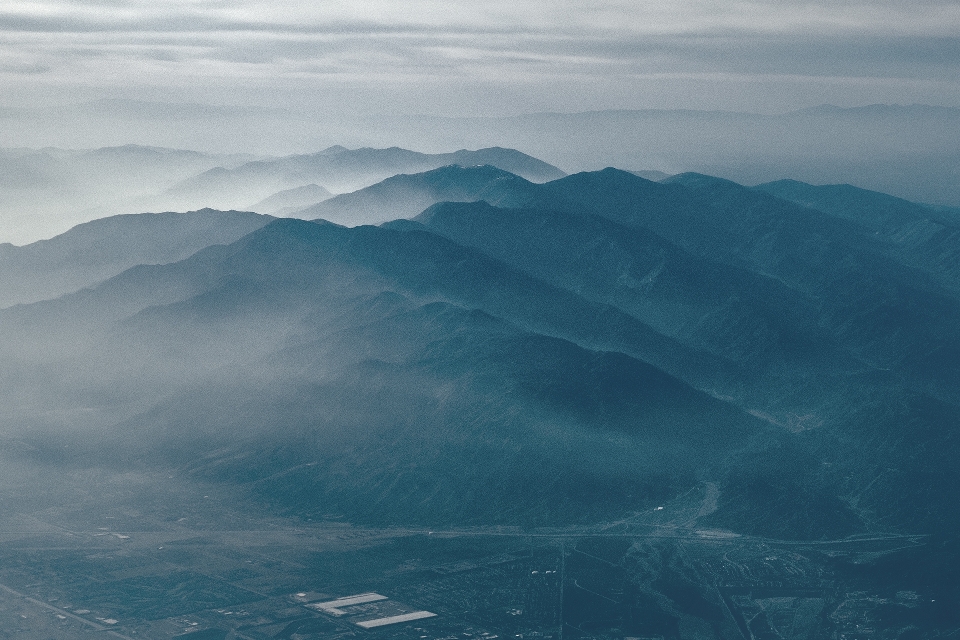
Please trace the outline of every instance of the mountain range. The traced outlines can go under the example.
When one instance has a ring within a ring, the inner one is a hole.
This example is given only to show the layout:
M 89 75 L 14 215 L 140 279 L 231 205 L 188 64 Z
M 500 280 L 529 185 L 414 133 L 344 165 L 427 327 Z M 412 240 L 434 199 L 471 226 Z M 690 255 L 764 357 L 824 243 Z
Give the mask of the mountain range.
M 396 175 L 370 186 L 334 197 L 297 211 L 295 216 L 307 219 L 321 219 L 351 226 L 359 224 L 377 224 L 401 218 L 412 218 L 430 206 L 440 202 L 468 202 L 483 201 L 498 205 L 508 206 L 520 204 L 534 191 L 533 183 L 517 175 L 491 165 L 487 164 L 478 166 L 449 165 L 421 173 Z
M 700 172 L 751 185 L 788 178 L 819 184 L 842 182 L 924 203 L 960 206 L 960 189 L 957 177 L 960 166 L 960 108 L 919 105 L 878 104 L 847 108 L 829 105 L 776 115 L 723 111 L 647 109 L 525 114 L 511 117 L 451 118 L 412 116 L 368 125 L 368 132 L 388 127 L 396 144 L 440 146 L 494 144 L 521 149 L 567 170 L 595 170 L 610 165 L 633 170 L 658 170 L 669 174 Z
M 563 171 L 514 149 L 493 148 L 437 154 L 427 154 L 394 147 L 385 149 L 332 147 L 317 153 L 275 157 L 259 157 L 246 154 L 216 154 L 127 144 L 90 150 L 38 149 L 0 149 L 0 226 L 5 240 L 23 244 L 64 232 L 69 226 L 110 215 L 141 211 L 183 211 L 207 208 L 251 210 L 270 215 L 287 215 L 331 197 L 332 193 L 362 188 L 399 173 L 414 173 L 454 163 L 468 166 L 489 164 L 539 182 L 564 176 Z
M 238 212 L 122 216 L 84 225 L 49 241 L 1 249 L 5 267 L 24 283 L 5 294 L 18 305 L 0 309 L 1 434 L 28 443 L 33 456 L 72 465 L 161 466 L 243 489 L 281 514 L 375 524 L 556 526 L 616 520 L 676 500 L 706 483 L 719 489 L 715 507 L 696 517 L 696 525 L 742 534 L 813 540 L 889 531 L 945 535 L 956 529 L 960 362 L 960 291 L 948 264 L 958 245 L 944 212 L 852 188 L 780 183 L 752 188 L 702 174 L 679 174 L 656 183 L 616 168 L 576 174 L 538 184 L 494 166 L 450 166 L 395 178 L 320 205 L 343 222 L 401 218 L 376 226 L 347 227 L 324 220 L 275 219 Z
M 208 246 L 229 243 L 268 223 L 273 218 L 248 212 L 223 212 L 207 209 L 186 213 L 130 214 L 101 219 L 82 224 L 61 235 L 22 246 L 0 243 L 0 308 L 50 299 L 85 288 L 141 264 L 164 264 L 181 260 Z
M 316 183 L 335 192 L 351 191 L 400 173 L 422 171 L 452 164 L 467 166 L 489 164 L 539 182 L 558 178 L 564 175 L 562 171 L 537 159 L 512 149 L 492 148 L 441 154 L 425 154 L 395 147 L 384 149 L 363 148 L 351 150 L 338 145 L 314 154 L 288 156 L 282 158 L 249 162 L 233 169 L 216 168 L 179 183 L 167 191 L 168 196 L 192 202 L 202 202 L 208 206 L 242 206 L 243 202 L 249 202 L 258 194 L 265 196 L 278 191 Z

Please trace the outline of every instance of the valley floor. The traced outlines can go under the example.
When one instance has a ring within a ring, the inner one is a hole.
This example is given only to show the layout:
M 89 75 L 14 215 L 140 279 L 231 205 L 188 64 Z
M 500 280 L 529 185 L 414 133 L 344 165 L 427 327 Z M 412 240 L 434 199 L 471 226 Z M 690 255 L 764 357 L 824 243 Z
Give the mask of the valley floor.
M 856 578 L 847 568 L 926 544 L 923 536 L 878 535 L 834 541 L 795 542 L 749 537 L 695 526 L 716 499 L 716 487 L 705 486 L 663 506 L 606 525 L 567 529 L 514 530 L 509 528 L 429 529 L 366 529 L 330 520 L 318 523 L 274 517 L 215 485 L 203 485 L 171 475 L 86 471 L 52 477 L 25 469 L 11 475 L 9 465 L 7 482 L 0 495 L 0 638 L 55 638 L 65 640 L 96 637 L 209 640 L 357 638 L 748 638 L 892 638 L 909 628 L 918 630 L 929 596 L 906 589 L 877 588 Z M 309 604 L 364 593 L 382 594 L 381 600 L 342 607 L 343 616 Z M 358 622 L 422 611 L 437 615 L 365 630 Z M 16 482 L 46 485 L 48 498 L 25 502 Z

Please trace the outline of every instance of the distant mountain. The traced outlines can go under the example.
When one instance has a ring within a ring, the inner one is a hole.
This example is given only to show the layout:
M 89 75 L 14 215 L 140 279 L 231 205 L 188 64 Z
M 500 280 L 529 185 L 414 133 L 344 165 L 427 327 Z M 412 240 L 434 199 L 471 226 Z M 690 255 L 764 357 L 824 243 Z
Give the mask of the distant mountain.
M 482 202 L 471 204 L 444 203 L 431 207 L 414 220 L 463 245 L 474 247 L 553 285 L 571 290 L 592 301 L 612 305 L 691 347 L 744 366 L 742 375 L 777 376 L 799 375 L 809 382 L 811 370 L 831 354 L 831 367 L 842 367 L 847 358 L 818 326 L 816 302 L 778 281 L 738 267 L 698 257 L 645 229 L 619 224 L 602 217 L 535 208 L 498 208 Z M 829 371 L 821 371 L 824 381 L 830 377 Z M 815 352 L 818 363 L 808 360 Z
M 33 302 L 53 298 L 97 283 L 139 264 L 161 264 L 179 261 L 201 249 L 216 244 L 227 244 L 268 223 L 272 218 L 247 212 L 204 210 L 186 213 L 131 214 L 102 219 L 79 225 L 64 234 L 24 246 L 0 245 L 0 307 Z
M 544 280 L 573 291 L 593 301 L 613 305 L 686 345 L 741 364 L 737 391 L 718 391 L 737 398 L 740 405 L 786 428 L 799 430 L 806 441 L 861 441 L 854 433 L 871 433 L 867 438 L 914 438 L 927 443 L 938 422 L 957 424 L 960 404 L 953 389 L 958 382 L 958 335 L 949 325 L 960 320 L 958 297 L 940 288 L 933 277 L 901 265 L 869 231 L 840 218 L 753 193 L 740 185 L 706 176 L 685 175 L 658 185 L 621 172 L 611 170 L 576 175 L 539 187 L 539 193 L 520 209 L 498 209 L 485 204 L 437 204 L 415 220 L 459 242 L 475 247 Z M 887 459 L 916 483 L 932 474 L 947 474 L 947 456 L 906 465 L 898 448 L 881 445 L 869 455 L 875 460 Z M 834 443 L 819 451 L 835 468 L 857 466 L 858 454 Z M 908 437 L 903 430 L 901 403 L 917 407 L 908 411 L 920 430 Z M 899 509 L 912 510 L 912 499 L 889 499 Z M 676 374 L 691 379 L 686 368 Z
M 525 114 L 511 117 L 449 118 L 414 116 L 370 124 L 371 131 L 383 126 L 398 144 L 416 144 L 433 146 L 496 144 L 520 149 L 570 171 L 599 169 L 605 166 L 650 168 L 672 174 L 693 171 L 731 179 L 743 184 L 757 184 L 788 177 L 813 183 L 848 183 L 915 201 L 960 207 L 960 188 L 956 178 L 960 163 L 960 108 L 918 105 L 871 105 L 849 108 L 828 106 L 778 115 L 721 111 L 647 109 Z
M 647 228 L 694 254 L 777 278 L 797 291 L 820 300 L 832 308 L 829 324 L 844 337 L 860 357 L 881 367 L 895 366 L 902 372 L 925 380 L 924 384 L 940 385 L 938 380 L 955 380 L 959 369 L 950 366 L 950 372 L 923 359 L 946 357 L 957 345 L 947 347 L 942 340 L 956 341 L 940 313 L 955 314 L 958 309 L 952 295 L 944 290 L 933 274 L 908 270 L 874 237 L 858 225 L 847 220 L 758 193 L 731 182 L 697 174 L 683 174 L 655 184 L 622 171 L 608 170 L 602 172 L 579 174 L 543 185 L 544 202 L 557 208 L 592 213 L 626 225 Z M 885 322 L 898 322 L 906 333 L 894 338 L 876 316 L 863 310 L 878 304 L 891 305 Z M 952 382 L 940 388 L 946 392 Z
M 1 240 L 22 244 L 61 233 L 73 226 L 97 218 L 140 211 L 173 210 L 155 195 L 187 177 L 217 166 L 231 167 L 253 159 L 248 155 L 220 155 L 136 145 L 126 145 L 89 150 L 40 149 L 0 150 L 0 223 L 7 231 Z
M 0 153 L 0 185 L 6 190 L 37 190 L 55 186 L 63 180 L 64 169 L 58 159 L 54 155 L 40 151 L 2 149 Z
M 471 202 L 482 200 L 507 206 L 522 204 L 528 192 L 532 194 L 534 185 L 521 177 L 490 165 L 466 167 L 451 165 L 422 173 L 397 175 L 369 187 L 350 193 L 340 195 L 298 212 L 296 216 L 308 219 L 320 218 L 345 225 L 376 224 L 396 219 L 413 217 L 437 202 Z
M 216 168 L 184 181 L 172 188 L 167 195 L 194 206 L 237 207 L 281 190 L 313 183 L 322 184 L 335 192 L 352 191 L 375 183 L 396 174 L 420 172 L 452 164 L 469 166 L 489 164 L 538 182 L 554 179 L 565 175 L 559 169 L 513 149 L 492 148 L 441 154 L 426 154 L 395 147 L 384 149 L 362 148 L 353 150 L 335 146 L 315 154 L 289 156 L 282 158 L 248 163 L 233 169 Z
M 945 219 L 951 223 L 960 222 L 960 207 L 954 207 L 942 205 L 925 205 L 934 211 L 942 215 Z
M 651 181 L 658 182 L 670 177 L 670 175 L 661 171 L 651 170 L 641 170 L 639 171 L 629 171 L 633 174 Z
M 948 220 L 941 220 L 933 208 L 881 193 L 845 184 L 817 186 L 794 180 L 782 180 L 754 186 L 754 190 L 772 194 L 782 199 L 830 213 L 855 221 L 873 230 L 889 234 L 903 231 L 906 227 L 926 222 L 937 224 L 953 224 Z
M 787 177 L 817 184 L 847 183 L 919 202 L 960 207 L 960 188 L 956 179 L 960 158 L 960 108 L 925 105 L 867 105 L 844 107 L 826 105 L 780 114 L 682 109 L 658 109 L 528 113 L 506 117 L 451 117 L 363 115 L 345 107 L 326 109 L 321 119 L 309 103 L 301 111 L 225 105 L 119 100 L 102 100 L 78 105 L 5 110 L 8 146 L 37 146 L 56 145 L 81 148 L 128 143 L 176 148 L 250 150 L 260 155 L 284 155 L 301 151 L 308 140 L 318 147 L 339 143 L 352 148 L 394 145 L 414 149 L 446 149 L 500 147 L 519 149 L 567 171 L 595 170 L 608 166 L 654 169 L 670 174 L 692 171 L 724 177 L 750 186 Z M 337 192 L 351 191 L 398 173 L 412 173 L 435 167 L 400 168 L 368 182 L 336 186 L 319 179 L 284 185 L 233 205 L 237 207 L 257 201 L 276 191 L 315 182 Z M 474 164 L 488 163 L 538 181 L 523 172 L 482 159 Z
M 483 165 L 490 165 L 515 174 L 533 182 L 540 183 L 557 179 L 567 175 L 558 168 L 523 153 L 514 150 L 497 147 L 488 147 L 476 151 L 462 150 L 447 154 L 441 154 L 446 164 L 457 164 L 465 167 Z
M 323 187 L 315 184 L 311 184 L 281 191 L 243 209 L 269 215 L 285 215 L 294 213 L 304 208 L 331 198 L 333 194 Z

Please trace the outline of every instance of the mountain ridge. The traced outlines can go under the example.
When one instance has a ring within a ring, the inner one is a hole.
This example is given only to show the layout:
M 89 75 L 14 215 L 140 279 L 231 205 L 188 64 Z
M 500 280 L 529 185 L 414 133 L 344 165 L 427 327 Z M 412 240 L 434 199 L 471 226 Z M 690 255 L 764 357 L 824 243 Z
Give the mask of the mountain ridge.
M 328 504 L 367 523 L 428 522 L 434 506 L 440 522 L 495 522 L 531 525 L 612 518 L 711 481 L 719 493 L 712 523 L 738 533 L 816 539 L 887 529 L 942 532 L 957 524 L 950 490 L 931 494 L 929 487 L 955 485 L 958 448 L 950 425 L 960 424 L 956 387 L 960 298 L 926 270 L 901 264 L 889 243 L 856 222 L 710 176 L 687 173 L 659 184 L 616 169 L 574 175 L 539 185 L 486 168 L 448 168 L 446 176 L 465 189 L 486 188 L 508 208 L 481 202 L 436 203 L 415 219 L 351 228 L 324 221 L 277 219 L 225 245 L 210 246 L 177 263 L 134 267 L 95 286 L 53 300 L 1 310 L 3 423 L 31 426 L 37 443 L 58 429 L 75 434 L 76 455 L 150 461 L 161 450 L 200 478 L 238 484 L 294 514 L 322 517 Z M 563 459 L 578 450 L 589 451 L 569 477 L 563 480 Z M 579 484 L 601 490 L 610 500 L 591 508 Z M 489 504 L 471 486 L 485 488 Z
M 0 307 L 53 298 L 94 284 L 139 264 L 176 262 L 210 245 L 229 243 L 268 223 L 272 218 L 249 212 L 230 211 L 226 212 L 205 209 L 186 213 L 161 213 L 127 214 L 83 223 L 62 234 L 22 246 L 0 245 L 0 266 L 5 274 L 0 286 Z
M 222 208 L 225 203 L 232 204 L 239 197 L 245 198 L 244 202 L 253 201 L 253 194 L 261 192 L 265 196 L 285 188 L 293 188 L 315 182 L 335 192 L 354 191 L 397 174 L 428 170 L 451 164 L 493 164 L 505 170 L 541 181 L 561 177 L 564 173 L 551 165 L 515 150 L 498 147 L 483 148 L 476 151 L 462 150 L 450 153 L 428 154 L 395 147 L 380 149 L 365 147 L 350 149 L 332 147 L 319 153 L 287 156 L 282 158 L 250 162 L 233 169 L 212 169 L 182 182 L 168 190 L 168 195 L 194 202 L 199 198 L 211 200 L 207 205 L 217 204 Z

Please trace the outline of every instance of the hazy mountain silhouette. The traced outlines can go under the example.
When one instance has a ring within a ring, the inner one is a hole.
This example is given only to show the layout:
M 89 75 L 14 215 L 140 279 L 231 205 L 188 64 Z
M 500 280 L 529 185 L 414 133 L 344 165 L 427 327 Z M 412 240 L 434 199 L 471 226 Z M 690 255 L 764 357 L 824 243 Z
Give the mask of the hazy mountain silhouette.
M 250 155 L 205 154 L 191 151 L 132 145 L 88 150 L 69 150 L 50 148 L 38 150 L 0 150 L 0 223 L 10 230 L 4 240 L 21 244 L 61 233 L 74 225 L 105 216 L 143 211 L 166 211 L 179 209 L 168 205 L 157 194 L 189 176 L 219 166 L 231 167 L 253 159 Z M 202 207 L 187 207 L 192 210 Z
M 653 170 L 637 170 L 629 172 L 640 177 L 653 181 L 658 182 L 670 177 L 670 174 L 661 171 Z
M 960 206 L 960 191 L 956 177 L 960 161 L 960 108 L 919 105 L 874 105 L 850 108 L 825 106 L 777 115 L 722 111 L 680 110 L 620 110 L 526 114 L 512 117 L 454 118 L 411 116 L 369 125 L 388 129 L 397 144 L 433 146 L 495 144 L 520 149 L 568 170 L 598 169 L 605 166 L 642 167 L 674 174 L 692 170 L 753 185 L 788 177 L 813 183 L 848 183 L 915 201 Z
M 521 177 L 490 165 L 466 167 L 450 165 L 422 173 L 397 175 L 371 186 L 351 193 L 343 194 L 300 211 L 297 215 L 307 219 L 319 218 L 345 225 L 376 224 L 397 219 L 414 217 L 428 207 L 439 202 L 471 202 L 479 200 L 510 206 L 521 204 L 528 193 L 532 194 L 534 185 Z
M 564 176 L 559 169 L 513 149 L 494 148 L 439 154 L 426 154 L 395 147 L 384 149 L 363 148 L 351 150 L 337 145 L 314 154 L 288 156 L 283 158 L 251 162 L 232 169 L 216 168 L 184 181 L 172 188 L 167 195 L 198 206 L 237 207 L 280 190 L 314 183 L 321 184 L 335 192 L 352 191 L 375 183 L 396 174 L 420 172 L 452 164 L 468 166 L 489 164 L 539 182 Z
M 766 192 L 785 200 L 837 215 L 857 222 L 875 231 L 880 231 L 887 235 L 901 233 L 905 228 L 921 222 L 932 221 L 951 224 L 949 219 L 941 219 L 931 207 L 914 203 L 882 193 L 863 189 L 847 184 L 817 186 L 794 180 L 781 180 L 754 186 L 754 190 Z
M 79 105 L 7 110 L 9 146 L 63 145 L 80 149 L 103 145 L 102 140 L 179 148 L 222 149 L 256 149 L 265 154 L 281 155 L 303 147 L 304 141 L 340 142 L 352 148 L 395 145 L 415 149 L 479 148 L 494 145 L 521 150 L 567 171 L 593 170 L 608 166 L 653 169 L 671 174 L 695 170 L 752 185 L 788 177 L 813 183 L 848 183 L 915 201 L 960 206 L 960 190 L 955 179 L 960 162 L 960 109 L 922 105 L 871 105 L 846 109 L 828 105 L 777 115 L 722 111 L 650 109 L 525 114 L 511 117 L 367 116 L 353 112 L 317 118 L 309 102 L 298 112 L 253 107 L 118 100 L 103 100 Z M 314 179 L 285 188 L 316 182 L 336 191 L 350 191 L 365 185 L 356 184 L 340 189 Z M 392 173 L 422 171 L 433 167 L 406 168 Z M 278 189 L 235 205 L 252 203 Z
M 137 265 L 176 262 L 210 245 L 230 243 L 269 222 L 269 217 L 247 212 L 203 210 L 186 213 L 133 214 L 106 218 L 79 225 L 61 235 L 20 247 L 7 244 L 0 245 L 0 307 L 49 299 L 92 285 Z
M 250 205 L 244 209 L 264 214 L 281 216 L 295 213 L 306 207 L 333 197 L 331 193 L 323 187 L 315 184 L 310 184 L 299 187 L 280 191 L 255 204 Z

